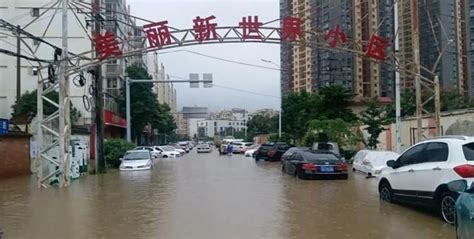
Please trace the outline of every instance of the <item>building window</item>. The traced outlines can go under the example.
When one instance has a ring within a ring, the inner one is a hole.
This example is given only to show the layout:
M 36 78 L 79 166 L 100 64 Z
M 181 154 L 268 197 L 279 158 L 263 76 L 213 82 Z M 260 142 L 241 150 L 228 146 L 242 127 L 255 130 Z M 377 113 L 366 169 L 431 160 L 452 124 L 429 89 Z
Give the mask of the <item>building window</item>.
M 32 8 L 31 13 L 32 17 L 39 17 L 40 13 L 40 12 L 39 8 Z
M 107 88 L 117 88 L 117 78 L 107 78 Z

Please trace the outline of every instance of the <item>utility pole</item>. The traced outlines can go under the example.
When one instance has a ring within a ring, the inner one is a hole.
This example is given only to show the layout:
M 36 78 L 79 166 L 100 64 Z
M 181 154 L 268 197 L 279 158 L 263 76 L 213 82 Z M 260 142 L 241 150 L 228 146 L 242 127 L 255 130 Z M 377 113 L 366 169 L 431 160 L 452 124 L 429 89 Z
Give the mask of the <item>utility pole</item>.
M 16 100 L 17 102 L 20 100 L 21 94 L 21 60 L 20 56 L 21 52 L 21 37 L 20 35 L 21 29 L 19 24 L 17 27 L 17 72 L 16 91 Z
M 96 143 L 96 173 L 105 173 L 106 167 L 103 149 L 103 108 L 102 93 L 101 95 L 103 89 L 102 84 L 102 71 L 100 63 L 95 69 L 95 85 L 94 89 L 95 105 L 95 113 Z M 93 14 L 95 22 L 95 34 L 101 34 L 101 27 L 100 4 L 101 0 L 94 0 L 94 14 Z M 96 53 L 97 55 L 97 48 Z
M 401 109 L 400 88 L 399 55 L 400 42 L 399 41 L 399 30 L 398 7 L 398 3 L 396 0 L 394 3 L 394 31 L 396 35 L 395 36 L 395 63 L 397 67 L 398 70 L 395 71 L 395 86 L 396 120 L 396 152 L 400 154 L 401 152 Z
M 126 89 L 126 122 L 127 120 L 126 131 L 127 141 L 130 142 L 132 142 L 131 137 L 131 121 L 130 102 L 130 81 L 128 77 L 125 77 Z
M 415 79 L 416 101 L 416 112 L 417 128 L 417 132 L 416 143 L 422 140 L 423 133 L 422 122 L 422 108 L 423 110 L 421 91 L 420 66 L 419 38 L 419 27 L 418 4 L 418 0 L 411 0 L 412 22 L 411 20 L 412 28 L 413 53 L 414 61 L 413 63 L 414 67 Z
M 69 172 L 70 170 L 69 164 L 70 156 L 70 150 L 69 152 L 71 127 L 70 120 L 70 109 L 69 86 L 69 81 L 66 75 L 68 60 L 68 16 L 67 9 L 69 0 L 62 0 L 62 55 L 59 68 L 59 148 L 60 170 L 63 172 L 59 179 L 60 187 L 67 187 L 70 182 Z

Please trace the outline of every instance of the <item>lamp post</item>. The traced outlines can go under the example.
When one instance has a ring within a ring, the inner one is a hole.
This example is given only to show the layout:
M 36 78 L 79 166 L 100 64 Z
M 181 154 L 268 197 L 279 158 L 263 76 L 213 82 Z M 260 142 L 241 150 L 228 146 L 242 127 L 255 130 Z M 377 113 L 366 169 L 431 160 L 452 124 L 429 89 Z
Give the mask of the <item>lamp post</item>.
M 278 124 L 279 124 L 278 134 L 280 139 L 281 139 L 282 133 L 282 117 L 281 119 L 282 113 L 281 115 L 282 109 L 282 100 L 280 97 L 280 108 L 278 116 L 279 116 L 279 120 Z M 263 62 L 271 64 L 275 66 L 281 70 L 280 66 L 277 64 L 269 60 L 263 59 L 259 59 Z M 280 95 L 281 93 L 281 82 L 280 85 Z

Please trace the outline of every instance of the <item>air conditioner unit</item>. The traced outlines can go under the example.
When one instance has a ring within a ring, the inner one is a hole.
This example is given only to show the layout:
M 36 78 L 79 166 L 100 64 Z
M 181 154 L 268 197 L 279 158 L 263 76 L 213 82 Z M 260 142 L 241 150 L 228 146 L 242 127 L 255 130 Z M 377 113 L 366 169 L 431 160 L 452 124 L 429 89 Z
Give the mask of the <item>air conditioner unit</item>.
M 39 17 L 40 13 L 40 9 L 38 8 L 32 8 L 30 14 L 31 12 L 31 16 L 34 17 Z

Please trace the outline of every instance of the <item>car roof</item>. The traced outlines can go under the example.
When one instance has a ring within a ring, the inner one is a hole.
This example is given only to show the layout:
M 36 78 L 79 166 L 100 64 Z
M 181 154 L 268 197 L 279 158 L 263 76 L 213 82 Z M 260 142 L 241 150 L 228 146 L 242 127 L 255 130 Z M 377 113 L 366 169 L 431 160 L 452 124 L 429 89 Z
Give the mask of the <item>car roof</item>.
M 128 153 L 132 153 L 145 152 L 149 153 L 149 151 L 147 150 L 129 150 L 125 152 Z

